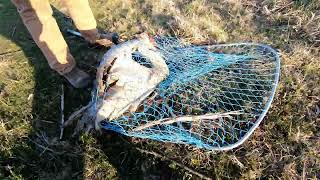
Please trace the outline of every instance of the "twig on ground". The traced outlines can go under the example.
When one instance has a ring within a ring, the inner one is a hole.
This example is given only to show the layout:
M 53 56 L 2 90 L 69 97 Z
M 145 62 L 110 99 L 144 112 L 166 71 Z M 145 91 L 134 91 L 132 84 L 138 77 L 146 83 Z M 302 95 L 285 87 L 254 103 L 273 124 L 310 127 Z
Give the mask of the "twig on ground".
M 12 51 L 11 51 L 0 53 L 0 57 L 14 54 L 15 53 L 22 52 L 22 50 L 20 49 Z
M 230 157 L 232 162 L 237 165 L 240 169 L 244 169 L 245 165 L 244 167 L 243 163 L 241 163 L 235 155 L 233 155 Z
M 306 160 L 304 160 L 303 165 L 302 178 L 302 180 L 305 180 L 306 178 Z
M 153 126 L 158 125 L 170 124 L 178 122 L 186 122 L 197 121 L 206 119 L 209 120 L 213 120 L 218 119 L 224 117 L 230 118 L 231 116 L 229 115 L 236 115 L 241 114 L 237 111 L 231 111 L 233 112 L 223 113 L 212 113 L 203 115 L 193 116 L 184 116 L 173 118 L 167 118 L 155 121 L 153 121 L 137 127 L 132 130 L 133 131 L 140 131 L 144 129 L 149 128 Z
M 31 139 L 32 138 L 27 137 L 29 140 L 30 141 L 36 145 L 37 146 L 44 150 L 41 154 L 45 151 L 47 151 L 47 150 L 51 152 L 55 152 L 53 149 L 46 147 L 38 143 Z
M 14 37 L 16 30 L 16 24 L 13 28 L 11 35 L 11 38 Z
M 61 112 L 61 119 L 60 130 L 60 134 L 59 139 L 61 140 L 63 136 L 64 126 L 64 87 L 62 83 L 61 88 L 61 93 L 60 98 L 61 96 L 60 100 L 61 98 L 60 106 L 61 104 L 60 108 Z
M 156 152 L 142 149 L 138 147 L 132 147 L 142 153 L 144 153 L 152 155 L 158 158 L 165 159 L 166 161 L 170 161 L 174 163 L 178 166 L 193 174 L 198 176 L 203 179 L 211 180 L 213 179 L 196 171 L 176 161 L 160 154 Z M 122 141 L 126 144 L 131 146 L 130 142 L 129 142 L 124 138 L 120 136 L 119 136 Z
M 73 121 L 80 116 L 81 116 L 82 113 L 90 107 L 91 107 L 91 106 L 93 103 L 93 101 L 91 102 L 87 105 L 76 111 L 72 114 L 70 116 L 67 121 L 65 121 L 63 126 L 65 127 L 70 125 L 70 123 L 71 125 Z
M 137 150 L 143 153 L 150 154 L 158 158 L 164 159 L 168 161 L 170 161 L 174 163 L 181 168 L 182 168 L 191 173 L 198 176 L 199 177 L 203 179 L 210 180 L 211 180 L 213 179 L 196 171 L 178 162 L 174 160 L 164 156 L 158 153 L 151 151 L 146 150 L 136 147 Z

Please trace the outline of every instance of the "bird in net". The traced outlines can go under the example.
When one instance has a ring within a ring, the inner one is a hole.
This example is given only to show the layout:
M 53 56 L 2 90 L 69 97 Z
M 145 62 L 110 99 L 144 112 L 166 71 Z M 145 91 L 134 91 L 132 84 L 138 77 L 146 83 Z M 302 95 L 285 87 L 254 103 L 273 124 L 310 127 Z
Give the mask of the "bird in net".
M 266 114 L 271 105 L 278 84 L 280 72 L 280 60 L 277 52 L 267 45 L 247 43 L 216 45 L 195 45 L 174 37 L 165 37 L 157 36 L 152 38 L 144 33 L 135 39 L 113 46 L 103 57 L 97 70 L 97 74 L 91 101 L 88 105 L 71 115 L 65 126 L 71 124 L 74 119 L 79 119 L 76 132 L 84 128 L 88 130 L 92 128 L 111 130 L 132 137 L 147 138 L 159 141 L 192 145 L 196 147 L 211 150 L 227 150 L 238 146 L 244 142 L 258 126 Z

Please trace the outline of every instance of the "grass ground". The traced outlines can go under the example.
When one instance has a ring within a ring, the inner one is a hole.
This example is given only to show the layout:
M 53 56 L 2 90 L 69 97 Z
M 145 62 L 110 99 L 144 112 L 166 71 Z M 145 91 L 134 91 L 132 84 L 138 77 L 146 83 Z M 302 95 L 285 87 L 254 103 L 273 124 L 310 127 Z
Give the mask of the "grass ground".
M 199 0 L 140 0 L 136 1 L 122 0 L 91 0 L 90 2 L 100 27 L 121 33 L 123 37 L 131 38 L 136 33 L 146 31 L 152 34 L 172 34 L 197 42 L 204 41 L 214 43 L 250 41 L 267 43 L 279 50 L 282 63 L 280 84 L 272 106 L 263 122 L 251 137 L 241 146 L 231 151 L 223 152 L 208 152 L 187 146 L 123 137 L 111 132 L 106 132 L 101 135 L 82 135 L 78 138 L 70 138 L 68 131 L 64 140 L 59 141 L 59 88 L 65 81 L 50 69 L 41 53 L 26 31 L 14 7 L 7 1 L 0 1 L 0 179 L 161 179 L 195 179 L 199 177 L 178 165 L 182 164 L 206 176 L 216 179 L 234 178 L 251 179 L 263 178 L 278 179 L 320 179 L 320 169 L 320 3 L 316 0 Z M 86 43 L 65 34 L 66 39 L 80 66 L 90 72 L 94 71 L 92 67 L 106 49 L 88 48 Z M 75 90 L 66 84 L 66 115 L 88 102 L 90 90 Z M 55 16 L 62 30 L 72 26 L 71 22 L 60 13 L 64 11 L 58 0 L 52 1 L 55 11 Z M 145 153 L 146 151 L 161 154 L 165 158 Z

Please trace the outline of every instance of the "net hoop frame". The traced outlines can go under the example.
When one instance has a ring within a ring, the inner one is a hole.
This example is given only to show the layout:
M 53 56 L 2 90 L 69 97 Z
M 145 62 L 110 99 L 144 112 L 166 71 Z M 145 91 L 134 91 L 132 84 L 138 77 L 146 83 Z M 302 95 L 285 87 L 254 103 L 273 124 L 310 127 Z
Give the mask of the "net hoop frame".
M 271 95 L 268 100 L 265 106 L 263 111 L 260 115 L 258 119 L 243 137 L 242 137 L 235 143 L 221 147 L 214 147 L 209 150 L 216 151 L 224 151 L 233 149 L 239 146 L 245 142 L 251 135 L 254 131 L 260 124 L 268 111 L 270 108 L 275 95 L 280 78 L 280 72 L 281 68 L 280 58 L 278 54 L 275 49 L 268 45 L 259 43 L 250 43 L 244 42 L 242 43 L 220 44 L 218 45 L 211 45 L 209 46 L 215 47 L 238 46 L 244 45 L 259 46 L 268 49 L 272 54 L 273 52 L 275 58 L 276 62 L 275 61 L 276 67 L 275 76 L 273 86 L 271 91 Z

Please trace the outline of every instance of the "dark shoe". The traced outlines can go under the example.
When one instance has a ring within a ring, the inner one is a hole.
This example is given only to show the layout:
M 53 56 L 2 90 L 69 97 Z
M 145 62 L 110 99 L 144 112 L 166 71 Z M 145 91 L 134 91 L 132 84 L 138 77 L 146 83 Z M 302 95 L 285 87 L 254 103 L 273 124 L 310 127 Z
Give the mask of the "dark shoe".
M 69 82 L 73 87 L 78 88 L 84 88 L 88 86 L 90 84 L 91 80 L 90 76 L 87 73 L 76 67 L 75 67 L 68 73 L 64 74 L 64 76 Z

